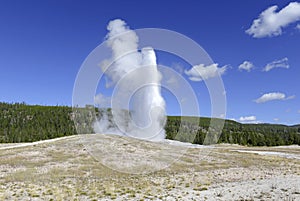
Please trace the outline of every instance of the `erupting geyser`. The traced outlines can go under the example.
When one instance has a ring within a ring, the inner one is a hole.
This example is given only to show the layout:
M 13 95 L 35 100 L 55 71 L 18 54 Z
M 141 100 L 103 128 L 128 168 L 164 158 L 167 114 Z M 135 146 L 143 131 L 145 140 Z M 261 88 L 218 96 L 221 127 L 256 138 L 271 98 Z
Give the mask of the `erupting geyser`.
M 165 102 L 161 95 L 161 74 L 157 69 L 156 56 L 152 47 L 145 47 L 140 51 L 138 48 L 138 37 L 134 31 L 129 29 L 124 21 L 118 19 L 110 22 L 107 28 L 109 32 L 107 36 L 107 45 L 112 51 L 112 57 L 104 61 L 100 64 L 102 70 L 108 79 L 106 85 L 108 87 L 113 87 L 113 93 L 110 99 L 111 114 L 103 113 L 98 121 L 94 125 L 95 132 L 101 133 L 125 135 L 138 138 L 150 140 L 161 140 L 165 138 L 164 123 L 165 125 Z M 105 98 L 101 93 L 99 98 Z M 100 108 L 103 106 L 99 103 Z

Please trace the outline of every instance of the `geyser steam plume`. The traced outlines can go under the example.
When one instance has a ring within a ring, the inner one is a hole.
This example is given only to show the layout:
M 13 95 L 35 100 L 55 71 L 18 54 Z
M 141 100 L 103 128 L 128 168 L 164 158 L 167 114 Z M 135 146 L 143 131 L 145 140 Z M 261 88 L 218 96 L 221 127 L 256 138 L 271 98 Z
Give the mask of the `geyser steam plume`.
M 99 120 L 94 125 L 95 133 L 101 133 L 125 135 L 138 138 L 150 140 L 161 140 L 165 138 L 164 123 L 165 125 L 165 102 L 161 95 L 161 75 L 157 68 L 156 57 L 154 50 L 150 47 L 145 47 L 138 51 L 138 37 L 136 33 L 128 28 L 123 20 L 117 19 L 109 22 L 107 27 L 108 31 L 107 38 L 107 45 L 112 51 L 112 57 L 104 61 L 100 64 L 102 70 L 107 77 L 106 87 L 113 87 L 113 93 L 112 97 L 104 97 L 101 93 L 95 97 L 95 101 L 101 109 L 103 102 L 110 103 L 108 106 L 112 108 L 111 113 L 103 112 Z

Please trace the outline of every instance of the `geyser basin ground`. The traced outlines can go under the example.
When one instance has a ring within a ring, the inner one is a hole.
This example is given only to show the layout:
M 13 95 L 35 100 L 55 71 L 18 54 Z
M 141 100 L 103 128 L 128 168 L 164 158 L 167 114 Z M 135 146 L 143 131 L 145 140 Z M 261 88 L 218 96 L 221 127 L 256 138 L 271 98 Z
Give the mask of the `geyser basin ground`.
M 7 149 L 0 149 L 0 200 L 87 200 L 178 200 L 252 200 L 300 200 L 300 160 L 284 158 L 279 156 L 259 155 L 251 153 L 240 153 L 232 150 L 265 151 L 289 153 L 300 155 L 300 146 L 268 147 L 246 147 L 235 145 L 218 145 L 211 147 L 189 148 L 187 152 L 169 167 L 160 171 L 146 174 L 129 174 L 118 172 L 106 167 L 92 157 L 81 142 L 87 136 L 77 135 L 59 140 L 8 149 L 10 145 L 0 145 L 0 147 L 6 147 Z M 169 156 L 175 156 L 182 147 L 158 142 L 144 142 L 144 146 L 137 146 L 135 139 L 110 135 L 89 135 L 89 140 L 104 138 L 99 146 L 113 149 L 117 147 L 125 153 L 136 153 L 136 160 L 144 160 L 144 153 L 154 152 L 158 149 L 169 149 Z M 155 165 L 163 163 L 166 156 L 162 157 L 157 156 Z M 103 160 L 110 160 L 111 155 L 102 155 Z M 210 152 L 208 156 L 203 158 L 200 153 Z M 120 157 L 120 163 L 124 163 Z

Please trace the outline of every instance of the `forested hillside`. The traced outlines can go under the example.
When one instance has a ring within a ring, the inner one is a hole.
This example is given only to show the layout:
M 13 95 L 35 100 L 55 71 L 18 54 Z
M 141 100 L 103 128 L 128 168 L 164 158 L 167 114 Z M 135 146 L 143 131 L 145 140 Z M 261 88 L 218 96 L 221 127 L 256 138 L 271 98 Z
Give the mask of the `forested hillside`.
M 76 128 L 79 133 L 93 133 L 92 125 L 94 118 L 90 110 L 94 110 L 97 116 L 101 115 L 98 109 L 91 108 L 91 106 L 84 108 L 78 108 L 79 112 L 73 111 L 71 107 L 63 106 L 50 106 L 28 105 L 21 103 L 0 103 L 0 142 L 29 142 L 76 134 L 75 126 L 72 119 L 77 118 L 76 123 Z M 223 130 L 218 142 L 231 143 L 246 145 L 263 146 L 285 145 L 296 144 L 300 145 L 300 125 L 291 126 L 268 124 L 243 124 L 230 120 L 226 120 Z M 180 127 L 181 117 L 176 117 L 172 116 L 167 118 L 167 123 L 165 127 L 166 133 L 168 139 L 174 139 L 182 141 L 190 141 L 195 136 L 194 143 L 203 144 L 206 134 L 209 132 L 210 118 L 200 118 L 192 117 L 187 120 L 182 122 L 183 124 L 180 135 L 176 136 Z M 198 123 L 190 123 L 192 121 Z
M 54 138 L 63 136 L 75 134 L 75 129 L 70 117 L 73 108 L 62 106 L 41 106 L 35 105 L 33 106 L 22 103 L 9 104 L 7 103 L 0 103 L 0 142 L 29 142 L 41 140 Z
M 274 124 L 243 124 L 230 120 L 226 120 L 220 137 L 217 143 L 228 143 L 245 145 L 262 146 L 270 146 L 287 145 L 296 144 L 300 145 L 300 125 L 290 126 Z M 166 127 L 165 127 L 168 139 L 176 139 L 182 141 L 190 141 L 188 133 L 196 132 L 195 137 L 194 143 L 199 144 L 203 144 L 205 138 L 207 133 L 209 132 L 210 118 L 205 118 L 201 117 L 199 121 L 199 126 L 195 127 L 194 124 L 190 124 L 189 121 L 181 123 L 185 124 L 183 131 L 184 130 L 188 131 L 181 134 L 179 138 L 175 136 L 178 131 L 179 126 L 181 121 L 181 117 L 168 117 L 167 123 Z M 191 121 L 195 121 L 194 117 Z

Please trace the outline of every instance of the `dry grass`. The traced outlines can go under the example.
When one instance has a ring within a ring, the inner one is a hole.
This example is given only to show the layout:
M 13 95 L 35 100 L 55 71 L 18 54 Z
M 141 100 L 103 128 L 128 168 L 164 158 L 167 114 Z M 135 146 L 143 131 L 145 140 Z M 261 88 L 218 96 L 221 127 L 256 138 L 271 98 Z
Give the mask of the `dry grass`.
M 239 183 L 248 181 L 249 185 L 261 181 L 267 181 L 278 178 L 287 179 L 291 177 L 300 178 L 300 161 L 273 156 L 266 156 L 248 153 L 242 153 L 231 151 L 236 149 L 281 151 L 299 153 L 300 149 L 283 147 L 275 148 L 253 148 L 237 146 L 223 145 L 212 147 L 187 149 L 182 147 L 111 136 L 95 136 L 91 135 L 88 139 L 78 136 L 58 141 L 17 148 L 0 150 L 0 200 L 108 200 L 182 200 L 200 197 L 208 200 L 212 197 L 227 200 L 229 191 L 223 189 L 222 185 L 239 185 Z M 269 196 L 289 194 L 295 198 L 299 197 L 300 189 L 288 189 L 280 183 L 273 183 L 269 185 L 274 193 L 270 195 L 259 191 L 254 196 L 259 196 L 263 199 Z M 128 165 L 128 169 L 122 172 L 111 169 L 106 166 L 121 168 Z M 135 156 L 133 160 L 137 167 L 131 167 L 131 162 L 127 156 Z M 166 165 L 170 165 L 158 171 L 150 172 L 151 168 L 158 169 Z M 125 172 L 129 169 L 141 174 L 129 174 Z M 90 140 L 87 147 L 86 140 Z M 93 157 L 90 152 L 94 153 Z

